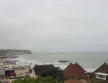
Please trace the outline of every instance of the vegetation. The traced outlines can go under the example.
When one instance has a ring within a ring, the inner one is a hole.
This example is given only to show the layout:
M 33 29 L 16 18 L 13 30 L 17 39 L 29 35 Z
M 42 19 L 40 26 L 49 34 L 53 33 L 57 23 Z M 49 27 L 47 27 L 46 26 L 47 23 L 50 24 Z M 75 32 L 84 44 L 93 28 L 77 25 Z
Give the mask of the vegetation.
M 38 77 L 34 79 L 30 78 L 18 79 L 13 81 L 12 83 L 61 83 L 51 77 Z
M 58 81 L 61 81 L 59 82 L 63 81 L 63 73 L 60 69 L 56 68 L 55 69 L 47 71 L 40 75 L 43 77 L 51 76 L 52 77 Z

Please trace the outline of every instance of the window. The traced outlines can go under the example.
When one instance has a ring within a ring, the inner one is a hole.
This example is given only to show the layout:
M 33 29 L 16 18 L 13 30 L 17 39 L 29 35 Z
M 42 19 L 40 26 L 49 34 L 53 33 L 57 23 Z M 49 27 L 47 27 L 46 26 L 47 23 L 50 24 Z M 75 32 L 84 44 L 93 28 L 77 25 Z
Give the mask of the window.
M 96 74 L 96 78 L 104 80 L 106 80 L 106 76 L 104 75 Z

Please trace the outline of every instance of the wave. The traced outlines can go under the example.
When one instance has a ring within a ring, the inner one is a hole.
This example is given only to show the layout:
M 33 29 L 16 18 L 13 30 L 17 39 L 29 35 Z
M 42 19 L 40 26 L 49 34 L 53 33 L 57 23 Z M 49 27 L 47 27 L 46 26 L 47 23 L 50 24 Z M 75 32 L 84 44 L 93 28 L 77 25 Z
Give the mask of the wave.
M 15 59 L 19 62 L 16 63 L 19 65 L 25 66 L 26 65 L 30 65 L 32 69 L 37 63 L 37 65 L 41 65 L 45 64 L 43 65 L 48 64 L 52 64 L 56 67 L 58 67 L 63 70 L 68 66 L 70 62 L 66 63 L 61 63 L 57 60 L 52 61 L 46 60 L 48 61 L 35 59 L 30 60 L 29 58 L 22 56 L 18 56 L 20 57 Z M 89 68 L 89 66 L 88 66 L 84 68 L 87 72 L 92 72 L 96 69 Z M 83 65 L 84 65 L 84 64 L 83 63 Z

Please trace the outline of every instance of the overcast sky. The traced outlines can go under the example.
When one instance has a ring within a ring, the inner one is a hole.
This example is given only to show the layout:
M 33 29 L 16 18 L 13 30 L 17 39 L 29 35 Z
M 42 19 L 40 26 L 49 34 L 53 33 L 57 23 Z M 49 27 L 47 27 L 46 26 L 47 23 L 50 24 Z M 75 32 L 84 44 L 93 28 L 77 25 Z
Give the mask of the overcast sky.
M 8 48 L 15 49 L 13 48 L 20 49 L 28 49 L 38 52 L 36 51 L 56 52 L 83 52 L 88 51 L 92 52 L 93 51 L 97 52 L 99 51 L 101 52 L 108 51 L 108 0 L 0 0 L 0 48 Z

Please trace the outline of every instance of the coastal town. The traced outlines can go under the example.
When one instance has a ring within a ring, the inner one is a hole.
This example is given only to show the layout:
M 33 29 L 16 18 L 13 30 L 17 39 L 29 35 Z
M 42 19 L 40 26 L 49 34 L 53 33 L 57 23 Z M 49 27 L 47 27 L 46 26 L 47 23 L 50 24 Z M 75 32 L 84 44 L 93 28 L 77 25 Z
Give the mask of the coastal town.
M 108 0 L 0 0 L 0 83 L 108 83 Z
M 64 69 L 62 69 L 51 64 L 45 64 L 41 65 L 35 64 L 36 65 L 32 68 L 31 69 L 31 65 L 25 66 L 27 65 L 23 66 L 16 64 L 17 61 L 13 60 L 12 61 L 8 59 L 9 57 L 5 55 L 1 55 L 3 56 L 0 56 L 0 83 L 13 83 L 13 81 L 18 79 L 20 79 L 18 78 L 23 79 L 27 77 L 32 78 L 37 78 L 39 76 L 44 77 L 51 76 L 55 79 L 59 81 L 62 81 L 62 83 L 108 83 L 108 64 L 106 62 L 101 65 L 100 66 L 100 67 L 96 69 L 96 70 L 92 72 L 88 72 L 82 67 L 81 67 L 79 63 L 69 63 L 67 67 Z M 5 50 L 3 53 L 5 54 Z M 29 53 L 31 53 L 30 51 Z M 7 50 L 6 51 L 7 53 Z

